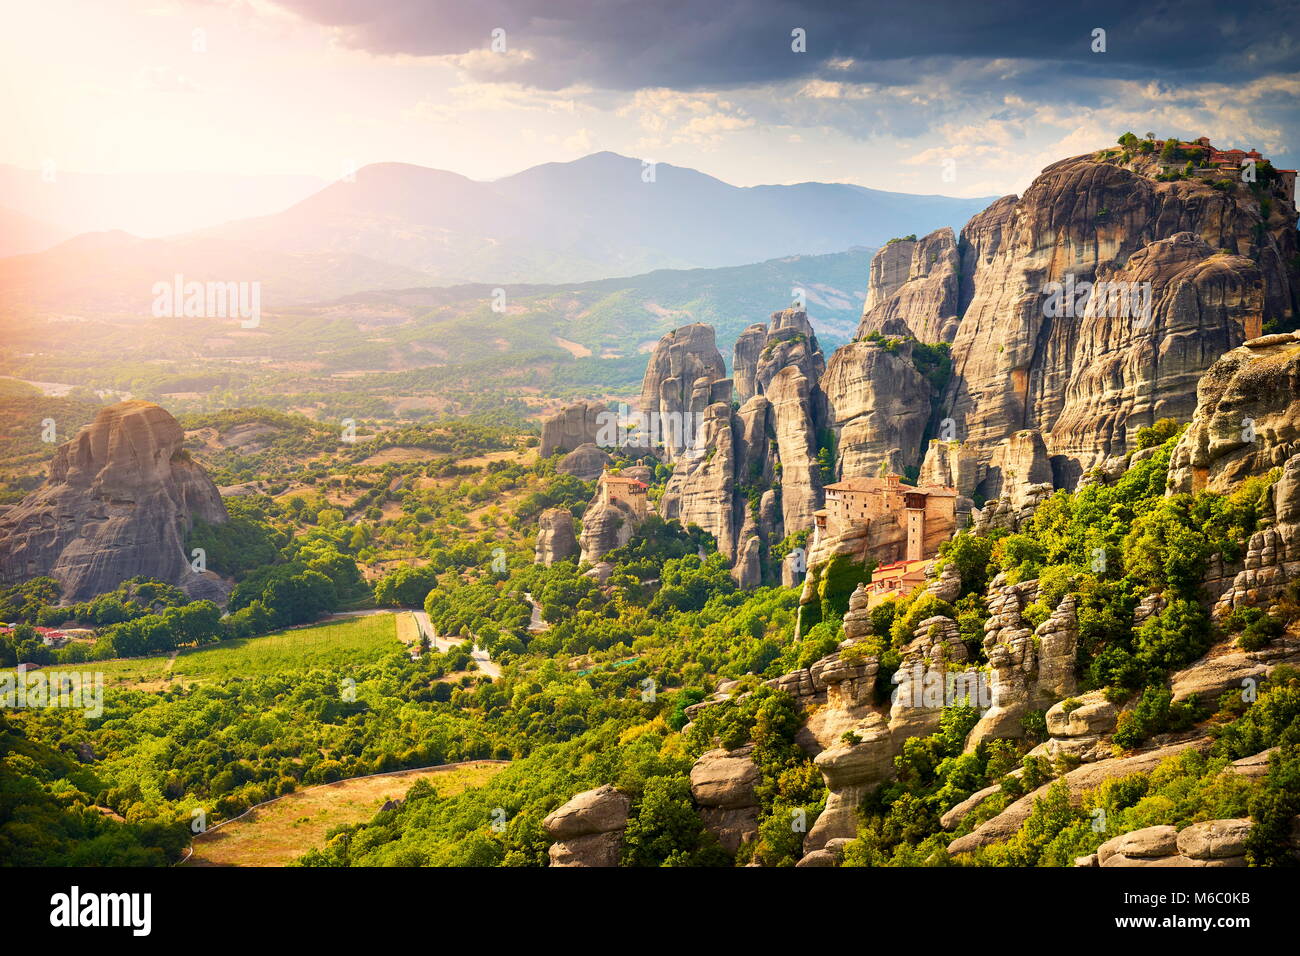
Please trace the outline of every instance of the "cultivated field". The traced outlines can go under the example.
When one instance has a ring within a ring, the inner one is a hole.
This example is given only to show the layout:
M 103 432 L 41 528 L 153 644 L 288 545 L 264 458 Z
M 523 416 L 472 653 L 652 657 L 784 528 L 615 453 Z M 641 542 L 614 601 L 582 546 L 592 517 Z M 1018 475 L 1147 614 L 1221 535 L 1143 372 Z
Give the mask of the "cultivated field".
M 293 793 L 260 807 L 195 839 L 193 856 L 183 865 L 192 866 L 283 866 L 324 842 L 326 833 L 334 826 L 367 821 L 390 799 L 400 799 L 417 780 L 427 779 L 442 797 L 449 797 L 482 785 L 506 767 L 507 761 L 477 761 L 468 763 L 346 780 Z
M 182 650 L 174 655 L 161 655 L 145 658 L 87 662 L 77 665 L 48 668 L 43 673 L 72 672 L 103 672 L 105 688 L 148 690 L 162 690 L 175 681 L 191 682 L 270 674 L 328 666 L 348 665 L 375 660 L 400 650 L 394 614 L 378 614 L 343 619 L 279 632 L 264 636 L 228 641 L 200 649 Z
M 178 655 L 172 673 L 183 678 L 218 678 L 278 673 L 290 670 L 305 670 L 316 666 L 329 667 L 367 662 L 399 650 L 393 614 L 383 614 L 351 618 L 285 631 L 261 637 L 240 639 L 201 649 L 185 651 Z

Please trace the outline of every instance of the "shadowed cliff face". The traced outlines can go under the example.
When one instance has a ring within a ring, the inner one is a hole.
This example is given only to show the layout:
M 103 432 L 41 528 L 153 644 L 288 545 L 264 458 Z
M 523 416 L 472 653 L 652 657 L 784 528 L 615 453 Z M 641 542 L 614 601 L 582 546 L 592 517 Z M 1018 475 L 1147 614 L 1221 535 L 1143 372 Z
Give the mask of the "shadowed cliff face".
M 184 433 L 173 417 L 156 404 L 134 400 L 103 409 L 92 424 L 57 449 L 47 482 L 0 518 L 0 581 L 9 583 L 47 574 L 61 582 L 64 600 L 83 600 L 110 590 L 129 577 L 143 574 L 180 586 L 196 597 L 224 600 L 224 587 L 215 575 L 194 572 L 183 544 L 195 516 L 215 525 L 229 520 L 216 486 L 183 449 Z

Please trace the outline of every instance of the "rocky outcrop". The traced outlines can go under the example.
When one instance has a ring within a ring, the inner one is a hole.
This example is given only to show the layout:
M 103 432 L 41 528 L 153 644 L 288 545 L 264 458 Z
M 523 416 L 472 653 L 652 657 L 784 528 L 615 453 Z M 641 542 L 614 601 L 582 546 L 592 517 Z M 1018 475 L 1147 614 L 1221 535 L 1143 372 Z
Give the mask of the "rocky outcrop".
M 847 650 L 869 635 L 869 619 L 865 612 L 867 594 L 860 587 L 851 598 L 849 611 L 845 619 L 845 641 L 839 650 L 805 668 L 766 681 L 767 685 L 791 694 L 807 714 L 807 720 L 796 736 L 796 741 L 803 750 L 813 756 L 836 744 L 845 733 L 854 731 L 861 721 L 873 714 L 883 714 L 885 710 L 874 703 L 879 664 L 874 656 L 858 654 Z
M 854 727 L 851 738 L 838 740 L 815 758 L 814 763 L 822 773 L 828 790 L 825 808 L 805 838 L 804 852 L 820 850 L 832 839 L 854 839 L 857 834 L 857 807 L 869 792 L 892 775 L 895 750 L 887 719 L 879 714 L 871 713 Z
M 889 334 L 901 327 L 912 337 L 923 342 L 952 342 L 959 322 L 960 259 L 956 238 L 951 228 L 943 227 L 915 242 L 899 241 L 886 246 L 873 257 L 867 301 L 857 337 L 874 332 Z M 908 250 L 910 254 L 905 280 L 895 283 L 900 271 L 901 258 Z
M 1190 825 L 1182 830 L 1167 825 L 1151 826 L 1114 837 L 1099 846 L 1091 865 L 1104 867 L 1243 867 L 1247 865 L 1246 856 L 1247 842 L 1253 825 L 1249 817 L 1206 821 Z
M 1289 637 L 1256 651 L 1237 650 L 1206 656 L 1186 668 L 1171 675 L 1171 687 L 1174 701 L 1184 701 L 1194 696 L 1203 704 L 1215 704 L 1222 695 L 1230 691 L 1243 692 L 1256 690 L 1260 682 L 1267 678 L 1278 664 L 1300 664 L 1300 642 Z
M 557 472 L 574 476 L 585 481 L 596 480 L 611 462 L 610 456 L 593 443 L 588 442 L 580 445 L 564 457 L 556 467 Z
M 945 411 L 986 461 L 1000 441 L 1023 428 L 1039 428 L 1063 475 L 1078 475 L 1087 456 L 1122 453 L 1132 432 L 1158 415 L 1157 402 L 1188 409 L 1191 382 L 1223 351 L 1250 335 L 1255 320 L 1287 319 L 1295 313 L 1295 208 L 1279 188 L 1272 193 L 1273 216 L 1264 223 L 1256 196 L 1245 186 L 1219 191 L 1200 181 L 1156 182 L 1152 163 L 1082 156 L 1048 166 L 1018 201 L 1001 200 L 963 234 L 961 273 L 974 283 L 953 344 L 954 375 L 945 400 Z M 1119 277 L 1152 281 L 1155 329 L 1101 319 L 1099 299 L 1088 303 L 1095 314 L 1069 309 L 1048 315 L 1053 282 L 1081 290 L 1082 284 Z
M 628 543 L 640 523 L 640 518 L 631 506 L 617 499 L 612 499 L 608 502 L 603 501 L 598 491 L 596 496 L 583 514 L 581 535 L 579 539 L 581 563 L 596 565 L 607 553 Z
M 669 332 L 661 338 L 651 356 L 642 383 L 639 411 L 652 418 L 650 429 L 658 433 L 669 461 L 674 461 L 690 446 L 706 408 L 716 402 L 731 402 L 731 380 L 726 378 L 724 363 L 717 348 L 713 327 L 696 322 Z
M 797 366 L 787 366 L 775 375 L 768 385 L 767 396 L 771 403 L 777 453 L 779 457 L 783 529 L 786 535 L 813 527 L 813 513 L 821 507 L 823 499 L 821 475 L 817 459 L 818 449 L 814 426 L 808 415 L 812 385 Z
M 1038 507 L 1052 495 L 1054 490 L 1051 483 L 1019 486 L 1020 505 L 1015 504 L 1010 498 L 1000 497 L 987 502 L 984 508 L 971 510 L 971 530 L 977 534 L 985 534 L 996 529 L 1003 529 L 1016 532 L 1032 518 Z
M 1052 453 L 1075 463 L 1074 477 L 1105 456 L 1133 449 L 1137 430 L 1165 417 L 1187 421 L 1195 409 L 1197 382 L 1218 357 L 1259 332 L 1264 308 L 1264 286 L 1259 267 L 1248 257 L 1219 253 L 1198 236 L 1185 232 L 1148 244 L 1118 268 L 1099 267 L 1099 281 L 1116 286 L 1150 286 L 1150 313 L 1134 315 L 1105 295 L 1093 294 L 1080 318 L 1074 347 L 1082 362 L 1068 381 L 1060 414 L 1052 426 Z
M 565 407 L 560 411 L 542 421 L 540 455 L 543 459 L 559 452 L 571 452 L 583 445 L 597 443 L 610 412 L 605 405 L 594 402 L 579 402 Z
M 543 819 L 542 827 L 553 842 L 548 851 L 551 866 L 586 867 L 613 867 L 618 865 L 623 833 L 630 814 L 631 800 L 610 784 L 580 793 Z
M 195 572 L 184 541 L 196 518 L 215 525 L 229 520 L 216 486 L 183 448 L 184 433 L 173 417 L 158 405 L 142 401 L 128 401 L 102 409 L 93 422 L 56 450 L 46 481 L 18 504 L 0 515 L 0 583 L 8 585 L 46 574 L 60 582 L 64 601 L 82 601 L 111 590 L 130 577 L 142 575 L 177 585 L 192 596 L 224 603 L 228 590 L 216 574 Z
M 1000 573 L 990 585 L 988 601 L 990 616 L 985 623 L 984 649 L 989 663 L 990 705 L 969 735 L 966 744 L 968 750 L 991 738 L 1015 738 L 1024 736 L 1021 720 L 1028 711 L 1047 707 L 1074 692 L 1076 685 L 1074 671 L 1078 633 L 1075 595 L 1067 595 L 1046 620 L 1033 629 L 1023 616 L 1024 609 L 1038 600 L 1037 580 L 1008 585 Z
M 734 499 L 737 487 L 737 454 L 732 411 L 729 404 L 717 403 L 704 410 L 697 445 L 686 451 L 677 462 L 660 504 L 664 519 L 679 519 L 684 527 L 694 523 L 715 537 L 719 550 L 732 561 L 737 553 L 740 516 Z M 757 397 L 751 413 L 759 417 L 763 400 Z
M 753 587 L 774 579 L 777 571 L 769 566 L 769 551 L 787 533 L 776 490 L 777 464 L 783 464 L 779 451 L 777 415 L 772 402 L 764 395 L 753 395 L 736 413 L 723 401 L 710 406 L 703 413 L 697 444 L 679 458 L 659 505 L 665 519 L 678 519 L 685 525 L 695 524 L 715 537 L 719 551 L 731 561 L 733 575 L 741 587 Z M 781 412 L 787 427 L 787 452 L 797 464 L 791 473 L 796 477 L 805 474 L 808 466 L 798 466 L 798 443 L 792 436 L 808 418 L 789 405 Z
M 558 561 L 568 560 L 578 555 L 579 551 L 578 542 L 575 535 L 572 513 L 566 508 L 552 508 L 543 511 L 539 517 L 539 527 L 535 550 L 535 563 L 549 566 Z
M 759 358 L 767 342 L 769 328 L 761 322 L 749 326 L 739 334 L 734 347 L 732 371 L 734 387 L 737 399 L 743 403 L 758 393 L 757 370 Z
M 1267 490 L 1274 521 L 1272 526 L 1251 535 L 1242 564 L 1225 589 L 1220 589 L 1213 613 L 1220 618 L 1240 606 L 1267 607 L 1282 598 L 1300 577 L 1300 454 L 1287 461 L 1279 479 Z M 1213 592 L 1214 579 L 1227 578 L 1227 570 L 1220 563 L 1220 569 L 1211 568 L 1207 588 Z
M 1103 691 L 1093 691 L 1076 698 L 1067 698 L 1051 706 L 1046 713 L 1046 725 L 1050 738 L 1029 752 L 1035 756 L 1042 756 L 1052 760 L 1064 756 L 1084 763 L 1108 758 L 1113 755 L 1109 737 L 1117 725 L 1119 708 L 1107 699 Z
M 891 240 L 875 253 L 871 261 L 864 310 L 864 316 L 891 299 L 908 278 L 911 268 L 913 253 L 917 245 L 916 238 L 899 238 Z
M 826 366 L 825 359 L 812 326 L 805 311 L 798 309 L 787 309 L 772 313 L 763 343 L 757 354 L 752 372 L 753 394 L 765 394 L 774 376 L 788 366 L 796 366 L 807 380 L 815 385 L 821 378 Z M 736 360 L 741 361 L 740 344 L 738 340 Z M 809 414 L 816 418 L 818 409 L 810 407 Z M 741 373 L 747 377 L 751 374 L 747 370 Z M 742 394 L 742 402 L 750 396 Z
M 1168 484 L 1171 492 L 1227 491 L 1246 478 L 1260 475 L 1285 464 L 1300 451 L 1300 337 L 1288 333 L 1260 337 L 1224 354 L 1199 380 L 1196 409 L 1187 428 L 1171 455 Z
M 845 848 L 854 841 L 846 838 L 835 838 L 826 841 L 822 848 L 805 854 L 795 865 L 799 868 L 816 867 L 834 867 L 840 865 Z
M 980 462 L 979 455 L 959 441 L 932 439 L 927 447 L 918 478 L 918 485 L 956 488 L 960 498 L 971 499 L 985 475 L 986 467 Z
M 759 770 L 752 757 L 752 745 L 730 751 L 719 749 L 706 752 L 694 764 L 690 772 L 691 795 L 699 807 L 699 814 L 707 829 L 717 837 L 721 846 L 728 852 L 734 854 L 742 843 L 753 839 L 757 834 L 759 804 L 756 788 L 760 780 Z
M 1077 806 L 1081 803 L 1084 793 L 1097 787 L 1106 781 L 1153 770 L 1161 762 L 1190 748 L 1200 752 L 1208 750 L 1211 742 L 1207 737 L 1192 740 L 1153 749 L 1127 757 L 1113 758 L 1085 764 L 1067 773 L 1059 779 L 1064 782 L 1071 804 Z M 1002 812 L 983 823 L 970 833 L 956 839 L 947 848 L 949 855 L 971 852 L 989 844 L 1006 839 L 1015 834 L 1028 818 L 1036 802 L 1044 798 L 1052 783 L 1048 783 L 1009 804 Z
M 930 386 L 912 363 L 912 343 L 903 342 L 890 349 L 878 342 L 858 341 L 836 349 L 820 385 L 827 405 L 827 417 L 836 441 L 836 471 L 840 479 L 879 476 L 881 467 L 900 474 L 920 464 L 921 442 L 930 413 Z
M 1019 198 L 1012 194 L 1000 198 L 967 222 L 959 234 L 960 273 L 959 316 L 965 314 L 977 288 L 982 288 L 988 278 L 988 272 L 994 265 L 1002 248 L 1004 232 L 1009 231 Z
M 1005 498 L 1012 509 L 1021 510 L 1035 493 L 1035 486 L 1047 485 L 1050 489 L 1053 484 L 1052 466 L 1041 433 L 1035 429 L 1023 429 L 1009 436 L 995 448 L 985 474 L 977 489 L 986 499 Z

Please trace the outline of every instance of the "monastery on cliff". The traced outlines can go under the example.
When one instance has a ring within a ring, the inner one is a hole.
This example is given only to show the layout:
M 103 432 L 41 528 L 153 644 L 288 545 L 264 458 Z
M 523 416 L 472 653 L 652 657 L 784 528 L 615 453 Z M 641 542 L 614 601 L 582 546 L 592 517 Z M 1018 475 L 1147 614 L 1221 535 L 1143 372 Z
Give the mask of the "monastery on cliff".
M 850 478 L 825 486 L 825 507 L 814 514 L 816 540 L 841 534 L 861 526 L 876 526 L 880 533 L 866 536 L 863 559 L 878 561 L 869 590 L 869 607 L 895 594 L 905 594 L 923 581 L 940 545 L 955 533 L 957 491 L 954 487 L 904 485 L 899 474 L 891 473 L 884 477 Z M 895 527 L 878 528 L 883 522 Z

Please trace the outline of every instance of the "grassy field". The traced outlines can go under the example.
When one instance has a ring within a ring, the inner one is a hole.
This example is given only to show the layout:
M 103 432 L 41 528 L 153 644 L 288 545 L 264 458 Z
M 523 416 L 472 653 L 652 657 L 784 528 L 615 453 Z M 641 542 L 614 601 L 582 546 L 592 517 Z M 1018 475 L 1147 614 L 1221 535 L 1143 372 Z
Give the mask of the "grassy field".
M 178 680 L 188 682 L 271 674 L 320 666 L 337 666 L 374 660 L 400 650 L 394 614 L 381 614 L 343 619 L 252 638 L 239 639 L 200 649 L 184 650 L 176 654 L 144 658 L 90 662 L 74 666 L 48 668 L 45 673 L 70 672 L 103 672 L 105 688 L 159 690 Z
M 184 678 L 218 678 L 272 674 L 290 670 L 302 670 L 317 666 L 337 666 L 373 660 L 399 650 L 393 614 L 381 614 L 347 619 L 285 631 L 270 635 L 224 642 L 217 646 L 185 651 L 179 654 L 172 669 L 174 675 Z
M 506 762 L 475 761 L 471 763 L 341 781 L 290 794 L 196 838 L 187 866 L 283 866 L 322 843 L 330 827 L 369 820 L 388 799 L 401 798 L 417 780 L 427 779 L 444 798 L 482 785 L 506 767 Z

